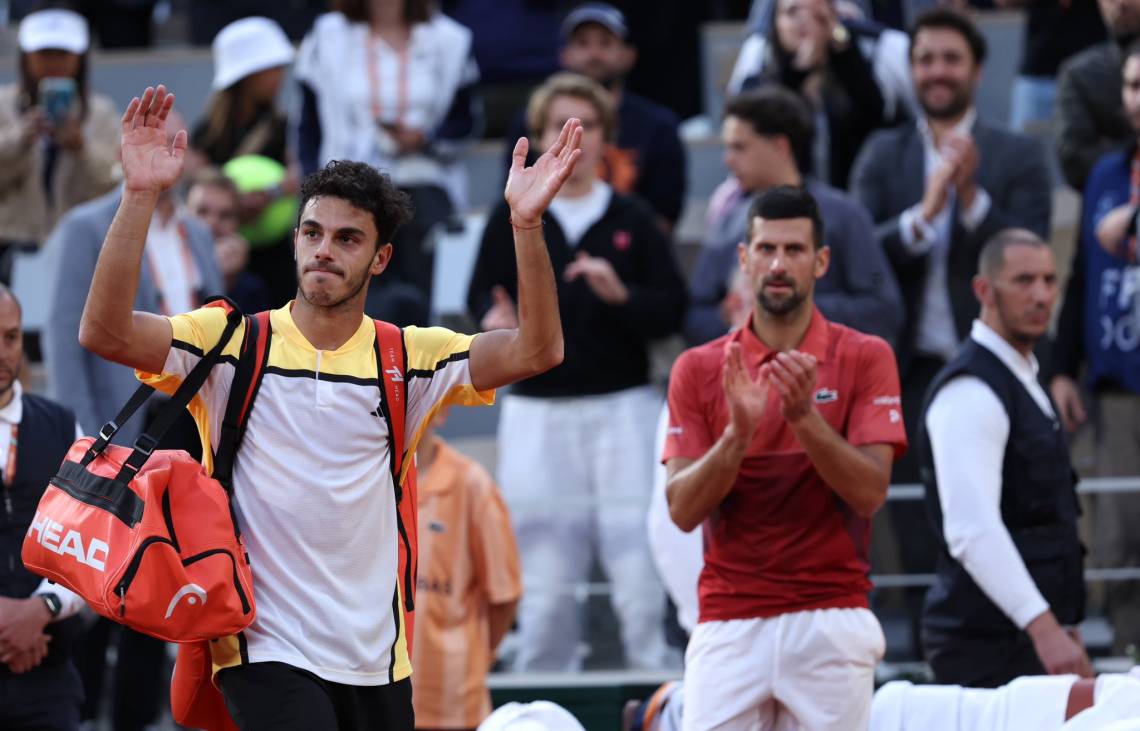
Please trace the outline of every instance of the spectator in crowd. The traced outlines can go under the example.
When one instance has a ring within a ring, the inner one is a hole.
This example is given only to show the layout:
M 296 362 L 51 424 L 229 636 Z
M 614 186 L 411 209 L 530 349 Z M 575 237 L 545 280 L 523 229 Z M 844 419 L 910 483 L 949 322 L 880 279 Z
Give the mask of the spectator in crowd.
M 94 434 L 131 397 L 138 385 L 131 368 L 106 360 L 80 346 L 78 336 L 80 321 L 103 241 L 121 203 L 121 188 L 74 209 L 63 217 L 46 244 L 57 266 L 49 311 L 49 323 L 43 342 L 50 390 L 73 408 L 85 433 Z M 176 196 L 168 191 L 159 198 L 146 235 L 146 246 L 134 308 L 158 314 L 180 312 L 204 302 L 207 297 L 225 293 L 212 238 L 204 225 L 179 206 Z M 84 720 L 97 719 L 107 673 L 106 644 L 116 641 L 118 650 L 114 673 L 111 714 L 116 731 L 141 731 L 155 720 L 161 705 L 165 643 L 102 619 L 84 635 L 77 652 L 85 687 Z M 202 455 L 197 428 L 187 413 L 166 435 L 160 447 L 186 448 L 192 455 Z M 141 432 L 142 422 L 124 424 L 114 441 L 130 445 Z M 180 117 L 171 110 L 170 134 L 185 127 Z
M 19 25 L 18 42 L 20 51 L 17 82 L 0 87 L 0 222 L 4 244 L 42 244 L 59 217 L 72 207 L 110 191 L 120 178 L 117 156 L 118 117 L 110 100 L 89 90 L 89 31 L 83 16 L 63 7 L 51 7 L 29 14 Z
M 1057 98 L 1057 72 L 1064 61 L 1088 47 L 1105 40 L 1106 32 L 1096 0 L 1046 0 L 1042 2 L 1027 0 L 996 0 L 997 6 L 1005 8 L 1024 7 L 1026 16 L 1025 41 L 1018 75 L 1011 92 L 1010 127 L 1017 132 L 1032 132 L 1033 125 L 1044 125 L 1053 119 Z
M 1089 174 L 1097 160 L 1107 153 L 1128 143 L 1134 136 L 1132 126 L 1123 112 L 1120 95 L 1123 52 L 1140 34 L 1140 0 L 1097 0 L 1109 36 L 1108 40 L 1086 49 L 1069 59 L 1060 68 L 1057 93 L 1055 143 L 1065 180 L 1078 191 L 1083 191 Z
M 187 192 L 186 207 L 191 215 L 205 225 L 213 238 L 216 257 L 226 296 L 233 300 L 242 312 L 251 314 L 272 308 L 269 290 L 261 277 L 246 268 L 249 258 L 249 243 L 238 234 L 239 206 L 239 193 L 233 181 L 216 168 L 209 167 L 199 170 L 193 177 Z
M 902 410 L 912 439 L 926 389 L 936 372 L 952 357 L 979 309 L 970 287 L 982 246 L 997 230 L 1018 225 L 1045 236 L 1049 227 L 1051 198 L 1048 170 L 1042 147 L 1036 141 L 989 125 L 979 119 L 974 100 L 987 50 L 984 39 L 970 19 L 950 9 L 934 8 L 919 16 L 912 31 L 911 60 L 915 88 L 925 114 L 915 123 L 876 133 L 863 148 L 852 175 L 852 190 L 870 212 L 902 290 L 905 320 L 897 349 L 903 389 Z M 917 461 L 912 454 L 895 466 L 895 482 L 917 482 Z
M 853 161 L 867 136 L 885 122 L 883 94 L 870 64 L 847 28 L 840 20 L 833 0 L 776 0 L 774 18 L 758 57 L 753 49 L 748 58 L 751 73 L 741 71 L 739 85 L 730 84 L 730 89 L 742 90 L 770 84 L 780 85 L 800 95 L 810 104 L 817 122 L 809 173 L 839 188 L 846 188 Z
M 587 76 L 607 89 L 617 111 L 617 131 L 615 143 L 607 146 L 603 159 L 601 176 L 615 191 L 623 194 L 636 193 L 653 208 L 664 231 L 669 232 L 679 219 L 684 202 L 686 175 L 686 155 L 678 133 L 679 119 L 670 109 L 624 89 L 624 79 L 636 62 L 637 50 L 628 42 L 629 30 L 622 12 L 609 4 L 592 2 L 579 6 L 567 15 L 562 25 L 562 46 L 559 57 L 564 70 Z M 525 110 L 518 117 L 508 136 L 509 143 L 526 133 Z
M 1134 668 L 1128 673 L 1102 674 L 1095 679 L 1072 676 L 1037 676 L 1021 677 L 998 689 L 981 689 L 934 685 L 913 685 L 908 681 L 891 681 L 878 690 L 872 708 L 871 731 L 1024 731 L 1136 731 L 1140 730 L 1140 669 Z
M 1036 234 L 1024 229 L 1005 229 L 990 239 L 982 250 L 972 288 L 982 306 L 969 337 L 932 382 L 921 417 L 918 444 L 928 513 L 939 543 L 937 580 L 928 592 L 923 619 L 923 646 L 937 683 L 994 688 L 1023 675 L 1076 673 L 1088 677 L 1092 671 L 1076 628 L 1084 616 L 1083 548 L 1076 529 L 1080 510 L 1066 440 L 1054 405 L 1039 382 L 1034 346 L 1047 332 L 1058 292 L 1054 254 Z
M 547 77 L 558 70 L 559 25 L 565 8 L 571 4 L 571 0 L 441 0 L 440 6 L 443 12 L 471 30 L 473 51 L 480 75 L 479 92 L 484 104 L 484 136 L 488 139 L 498 139 L 508 133 L 517 110 L 525 105 L 531 91 Z
M 921 110 L 916 101 L 908 62 L 909 39 L 906 33 L 871 19 L 862 5 L 844 0 L 835 0 L 836 10 L 840 21 L 871 67 L 884 102 L 883 115 L 886 124 L 917 116 Z M 774 23 L 776 0 L 755 0 L 748 22 L 749 34 L 742 45 L 728 84 L 728 94 L 736 94 L 759 83 L 766 65 L 772 61 L 773 54 L 768 51 L 769 39 Z M 875 2 L 875 10 L 886 3 Z
M 447 409 L 439 411 L 417 449 L 418 489 L 418 547 L 419 551 L 417 609 L 413 655 L 413 699 L 418 729 L 475 729 L 491 712 L 491 698 L 485 681 L 501 641 L 511 627 L 522 590 L 518 552 L 507 509 L 491 476 L 482 466 L 447 444 L 435 431 L 446 421 Z
M 811 112 L 798 96 L 780 87 L 768 87 L 743 94 L 727 102 L 722 134 L 725 162 L 732 174 L 712 196 L 706 235 L 690 284 L 692 303 L 686 316 L 685 335 L 690 345 L 700 345 L 726 333 L 731 323 L 726 298 L 733 296 L 729 286 L 733 274 L 739 270 L 737 248 L 748 236 L 748 212 L 755 197 L 773 187 L 790 185 L 805 188 L 818 203 L 824 225 L 824 241 L 829 251 L 829 268 L 814 286 L 814 301 L 828 319 L 893 341 L 897 339 L 903 316 L 898 286 L 866 210 L 857 199 L 820 181 L 805 178 L 800 167 L 809 160 L 813 130 Z
M 478 107 L 473 91 L 479 75 L 471 53 L 472 38 L 469 30 L 433 9 L 429 0 L 378 3 L 367 0 L 338 0 L 335 11 L 320 16 L 302 44 L 295 69 L 301 93 L 297 148 L 303 174 L 307 175 L 332 159 L 362 161 L 384 170 L 399 187 L 411 197 L 416 216 L 395 235 L 394 258 L 383 277 L 373 280 L 377 290 L 368 307 L 369 314 L 400 324 L 425 324 L 430 305 L 434 254 L 427 237 L 430 230 L 466 205 L 466 182 L 463 168 L 456 156 L 463 141 L 479 133 Z M 422 313 L 411 323 L 398 315 L 411 310 Z
M 1133 143 L 1126 149 L 1105 155 L 1092 170 L 1084 191 L 1080 236 L 1058 323 L 1050 388 L 1064 426 L 1071 432 L 1094 415 L 1095 474 L 1106 477 L 1140 475 L 1140 429 L 1136 428 L 1140 409 L 1140 273 L 1136 266 L 1136 216 L 1140 200 L 1140 181 L 1136 177 L 1140 131 L 1140 43 L 1133 43 L 1126 53 L 1122 86 L 1123 108 L 1133 128 Z M 1113 569 L 1140 563 L 1140 544 L 1135 529 L 1140 519 L 1140 502 L 1135 494 L 1094 496 L 1092 558 L 1099 565 Z M 1108 606 L 1114 630 L 1113 648 L 1116 654 L 1124 654 L 1129 645 L 1140 646 L 1140 591 L 1134 582 L 1113 582 L 1106 585 Z M 1087 369 L 1087 385 L 1093 398 L 1089 409 L 1084 406 L 1078 382 L 1083 367 Z
M 578 606 L 566 588 L 587 579 L 594 548 L 610 580 L 627 663 L 635 668 L 658 669 L 669 662 L 662 630 L 665 600 L 648 551 L 643 522 L 652 484 L 652 426 L 661 400 L 649 381 L 649 341 L 679 331 L 687 296 L 669 241 L 656 225 L 651 209 L 638 199 L 617 193 L 596 175 L 605 144 L 617 132 L 612 98 L 601 85 L 577 74 L 563 73 L 550 78 L 533 93 L 526 113 L 531 139 L 540 146 L 552 141 L 567 118 L 579 118 L 583 126 L 582 159 L 550 207 L 545 227 L 547 245 L 559 283 L 559 302 L 565 341 L 565 360 L 557 369 L 519 383 L 504 399 L 499 425 L 500 482 L 515 521 L 527 590 L 520 604 L 518 670 L 574 670 L 580 667 Z M 518 293 L 507 210 L 502 204 L 491 212 L 481 243 L 468 294 L 469 311 L 484 330 L 510 326 L 516 321 Z
M 20 558 L 24 535 L 36 530 L 34 520 L 39 499 L 78 435 L 75 418 L 68 409 L 40 396 L 25 393 L 19 380 L 24 360 L 20 304 L 7 288 L 0 284 L 0 469 L 3 475 L 6 509 L 0 520 L 0 605 L 0 698 L 0 727 L 13 731 L 39 729 L 78 730 L 82 686 L 71 656 L 72 645 L 81 628 L 81 618 L 74 616 L 84 607 L 83 599 L 65 588 L 27 571 Z
M 663 457 L 668 473 L 667 494 L 671 518 L 685 532 L 703 524 L 705 563 L 699 586 L 700 617 L 686 649 L 684 728 L 791 727 L 821 731 L 866 727 L 876 665 L 885 650 L 882 631 L 867 605 L 870 517 L 885 502 L 892 461 L 907 445 L 898 408 L 899 383 L 893 353 L 884 341 L 827 321 L 813 304 L 813 285 L 829 265 L 819 210 L 811 194 L 800 188 L 778 187 L 763 193 L 752 206 L 750 239 L 739 247 L 741 267 L 755 294 L 747 327 L 683 354 L 674 367 L 669 388 L 669 428 Z
M 297 190 L 297 168 L 287 148 L 287 119 L 277 106 L 276 101 L 288 67 L 294 56 L 293 46 L 280 27 L 272 20 L 262 17 L 248 17 L 233 22 L 221 30 L 213 42 L 214 77 L 205 115 L 191 131 L 186 174 L 191 178 L 205 165 L 221 167 L 232 160 L 247 155 L 263 156 L 285 168 L 284 180 L 272 190 L 244 192 L 241 196 L 240 223 L 247 224 L 256 221 L 274 200 L 282 196 L 294 196 Z M 296 293 L 296 281 L 290 247 L 290 228 L 274 239 L 257 241 L 249 265 L 270 287 L 273 306 L 284 304 Z

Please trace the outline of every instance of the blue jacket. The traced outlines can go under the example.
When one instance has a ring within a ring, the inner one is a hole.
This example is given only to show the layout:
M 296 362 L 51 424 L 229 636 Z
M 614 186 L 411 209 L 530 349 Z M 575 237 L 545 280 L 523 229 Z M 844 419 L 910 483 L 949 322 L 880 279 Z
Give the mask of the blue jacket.
M 1121 205 L 1128 203 L 1130 191 L 1130 166 L 1135 147 L 1108 154 L 1102 157 L 1093 169 L 1085 188 L 1078 256 L 1083 259 L 1083 343 L 1088 366 L 1089 379 L 1092 386 L 1121 387 L 1140 394 L 1140 266 L 1129 266 L 1124 259 L 1104 251 L 1095 237 L 1096 227 L 1108 212 Z

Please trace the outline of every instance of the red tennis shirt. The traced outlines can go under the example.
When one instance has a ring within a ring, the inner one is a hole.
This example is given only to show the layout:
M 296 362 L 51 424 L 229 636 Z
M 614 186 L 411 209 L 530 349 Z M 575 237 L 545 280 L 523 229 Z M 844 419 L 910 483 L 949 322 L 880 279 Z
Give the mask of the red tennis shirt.
M 867 607 L 870 520 L 858 516 L 822 479 L 782 415 L 778 390 L 771 388 L 763 417 L 731 491 L 704 524 L 705 565 L 699 580 L 700 621 L 755 618 L 813 609 Z M 884 340 L 829 322 L 817 310 L 798 350 L 813 355 L 818 361 L 814 403 L 821 416 L 852 445 L 886 444 L 894 447 L 896 460 L 905 452 L 907 444 L 901 409 L 899 380 L 894 353 Z M 750 323 L 747 327 L 684 353 L 673 367 L 669 389 L 670 421 L 663 459 L 680 458 L 699 459 L 713 446 L 729 422 L 722 382 L 722 370 L 729 342 L 739 342 L 752 375 L 775 355 L 755 336 Z

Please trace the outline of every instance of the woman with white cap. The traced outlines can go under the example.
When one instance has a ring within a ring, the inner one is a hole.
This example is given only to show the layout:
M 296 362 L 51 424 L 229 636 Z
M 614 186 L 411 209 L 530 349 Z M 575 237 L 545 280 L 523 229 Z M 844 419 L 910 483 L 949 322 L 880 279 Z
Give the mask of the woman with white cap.
M 464 141 L 478 134 L 481 126 L 481 110 L 473 91 L 479 75 L 472 53 L 472 34 L 468 29 L 436 10 L 438 4 L 429 0 L 334 0 L 335 11 L 319 16 L 301 45 L 295 70 L 301 93 L 300 115 L 297 120 L 297 153 L 303 174 L 311 173 L 333 158 L 363 161 L 381 169 L 414 200 L 415 218 L 395 234 L 393 259 L 383 279 L 374 283 L 366 309 L 370 315 L 402 324 L 428 324 L 401 317 L 414 309 L 404 298 L 416 294 L 422 299 L 422 318 L 426 319 L 432 280 L 433 256 L 425 240 L 430 229 L 466 205 L 466 176 L 457 156 Z
M 279 109 L 276 101 L 288 67 L 294 59 L 294 48 L 281 27 L 273 20 L 263 17 L 247 17 L 228 24 L 216 36 L 212 45 L 214 64 L 213 93 L 208 101 L 205 115 L 191 132 L 186 166 L 191 177 L 206 166 L 222 167 L 237 158 L 255 162 L 258 171 L 270 168 L 281 171 L 283 179 L 266 190 L 263 180 L 251 189 L 241 180 L 235 180 L 240 190 L 240 218 L 244 225 L 258 220 L 269 205 L 282 196 L 292 196 L 298 188 L 298 177 L 287 144 L 287 118 Z M 283 304 L 295 294 L 296 282 L 293 260 L 288 251 L 289 239 L 269 234 L 262 240 L 251 241 L 257 246 L 250 252 L 249 268 L 268 284 L 273 307 Z
M 0 236 L 6 244 L 41 244 L 60 216 L 75 205 L 97 197 L 113 188 L 119 181 L 118 148 L 120 129 L 119 116 L 109 98 L 88 91 L 88 65 L 89 31 L 85 18 L 61 3 L 51 4 L 24 17 L 18 29 L 19 77 L 16 82 L 0 87 Z

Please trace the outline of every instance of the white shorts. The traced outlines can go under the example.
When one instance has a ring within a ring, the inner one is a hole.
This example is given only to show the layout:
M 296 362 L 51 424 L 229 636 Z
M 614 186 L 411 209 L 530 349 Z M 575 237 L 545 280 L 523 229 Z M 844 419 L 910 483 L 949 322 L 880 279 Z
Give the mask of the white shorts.
M 868 609 L 856 608 L 795 612 L 768 618 L 701 622 L 693 632 L 687 649 L 684 682 L 683 731 L 794 731 L 864 731 L 868 728 L 874 683 L 874 670 L 885 650 L 885 640 L 879 622 Z

